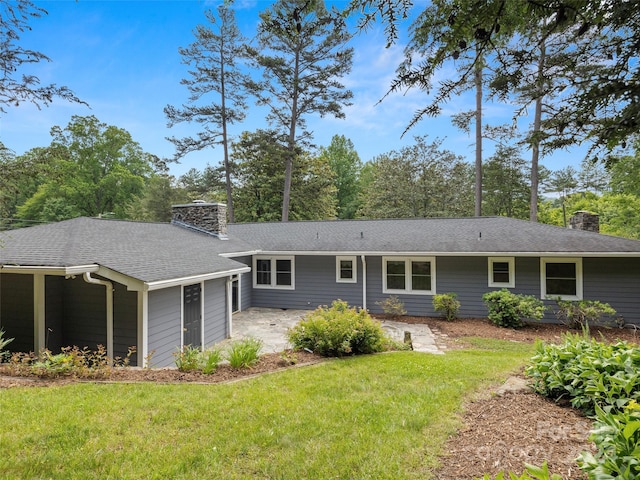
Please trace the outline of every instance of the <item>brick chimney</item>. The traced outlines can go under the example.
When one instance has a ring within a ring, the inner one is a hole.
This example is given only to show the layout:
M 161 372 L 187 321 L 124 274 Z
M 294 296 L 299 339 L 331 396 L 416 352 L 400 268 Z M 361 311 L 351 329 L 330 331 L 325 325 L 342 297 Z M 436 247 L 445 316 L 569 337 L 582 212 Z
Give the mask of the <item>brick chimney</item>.
M 599 215 L 586 211 L 576 211 L 572 216 L 569 221 L 569 228 L 599 233 Z
M 177 205 L 172 205 L 172 218 L 171 223 L 189 228 L 216 236 L 221 239 L 227 240 L 227 209 L 226 204 L 218 203 L 207 203 L 203 201 L 195 201 L 189 204 Z

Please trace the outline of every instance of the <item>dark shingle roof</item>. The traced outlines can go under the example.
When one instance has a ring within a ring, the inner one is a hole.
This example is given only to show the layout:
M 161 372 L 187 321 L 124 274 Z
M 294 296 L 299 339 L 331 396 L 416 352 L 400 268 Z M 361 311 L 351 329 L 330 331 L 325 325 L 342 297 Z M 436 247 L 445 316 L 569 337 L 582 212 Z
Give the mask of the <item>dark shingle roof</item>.
M 230 237 L 245 239 L 261 250 L 277 252 L 331 252 L 374 253 L 387 252 L 449 254 L 508 254 L 538 254 L 547 253 L 570 254 L 640 254 L 640 241 L 632 240 L 503 217 L 481 217 L 477 218 L 439 218 L 368 220 L 347 220 L 270 223 L 234 224 L 228 226 Z
M 81 217 L 57 223 L 14 230 L 0 233 L 0 265 L 63 267 L 97 264 L 144 282 L 153 282 L 233 270 L 244 266 L 235 261 L 218 255 L 225 252 L 251 249 L 242 241 L 231 242 L 220 240 L 212 236 L 169 224 L 106 220 Z

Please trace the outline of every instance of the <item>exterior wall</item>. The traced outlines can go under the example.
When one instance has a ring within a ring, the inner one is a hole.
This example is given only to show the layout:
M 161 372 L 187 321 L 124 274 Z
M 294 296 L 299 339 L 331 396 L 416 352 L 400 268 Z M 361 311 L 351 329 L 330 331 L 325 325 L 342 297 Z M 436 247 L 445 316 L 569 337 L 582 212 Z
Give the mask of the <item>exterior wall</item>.
M 64 317 L 63 290 L 65 278 L 60 276 L 45 276 L 45 293 L 46 297 L 45 306 L 45 347 L 53 352 L 59 352 L 61 348 L 65 346 L 63 342 L 63 321 Z
M 205 348 L 225 339 L 229 336 L 226 314 L 227 310 L 226 279 L 216 279 L 204 283 L 203 295 L 204 317 L 204 346 Z
M 295 256 L 295 290 L 289 290 L 265 288 L 253 288 L 251 295 L 251 305 L 260 307 L 298 309 L 314 309 L 321 305 L 327 305 L 337 298 L 347 301 L 351 305 L 362 306 L 362 265 L 358 258 L 358 283 L 336 283 L 335 256 Z M 249 274 L 246 279 L 250 285 L 253 285 L 253 277 Z M 247 305 L 243 299 L 243 308 Z
M 253 282 L 252 278 L 253 272 L 248 272 L 250 273 L 241 274 L 240 287 L 240 310 L 245 310 L 253 306 L 253 301 L 252 297 L 253 289 Z M 248 266 L 252 266 L 252 257 L 249 256 L 245 257 L 239 257 L 232 259 L 242 263 Z
M 89 284 L 80 277 L 64 280 L 62 294 L 64 309 L 64 316 L 62 324 L 62 342 L 64 346 L 77 346 L 81 348 L 86 347 L 94 351 L 100 345 L 106 346 L 106 290 L 104 286 Z
M 335 283 L 335 256 L 295 256 L 295 290 L 263 289 L 252 289 L 251 305 L 256 307 L 311 309 L 328 304 L 335 299 L 340 298 L 355 306 L 362 306 L 362 264 L 358 256 L 358 283 Z M 587 300 L 597 300 L 609 303 L 627 323 L 640 324 L 640 258 L 583 258 L 583 297 Z M 456 293 L 461 304 L 460 317 L 486 317 L 488 311 L 482 300 L 482 294 L 499 288 L 488 286 L 488 257 L 437 257 L 436 262 L 436 293 Z M 509 290 L 515 293 L 535 296 L 540 299 L 540 257 L 515 257 L 515 287 Z M 382 308 L 375 303 L 388 298 L 389 294 L 382 293 L 382 257 L 366 257 L 367 269 L 367 308 L 374 313 L 382 313 Z M 409 315 L 435 316 L 431 295 L 398 294 Z M 543 321 L 552 322 L 556 320 L 554 312 L 555 302 L 551 300 L 544 300 L 549 309 Z M 243 296 L 243 309 L 248 306 Z
M 33 286 L 33 276 L 25 274 L 10 274 L 2 273 L 0 277 L 0 328 L 4 330 L 4 338 L 15 338 L 6 348 L 11 351 L 34 351 L 34 315 Z
M 182 341 L 181 334 L 181 304 L 182 298 L 180 286 L 148 292 L 148 353 L 152 352 L 150 364 L 154 367 L 174 366 L 174 359 L 173 355 L 181 345 Z
M 114 357 L 126 358 L 130 346 L 137 346 L 137 292 L 133 291 L 127 291 L 126 286 L 113 282 L 114 286 Z M 129 360 L 131 366 L 137 366 L 137 355 L 132 355 Z

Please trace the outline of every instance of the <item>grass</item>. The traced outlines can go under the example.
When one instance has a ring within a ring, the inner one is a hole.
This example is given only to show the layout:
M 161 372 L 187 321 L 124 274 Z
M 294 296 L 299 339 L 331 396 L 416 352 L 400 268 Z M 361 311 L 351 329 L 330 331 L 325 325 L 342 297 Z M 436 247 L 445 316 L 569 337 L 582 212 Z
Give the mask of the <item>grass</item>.
M 464 398 L 489 382 L 499 381 L 533 354 L 531 345 L 508 342 L 477 342 L 476 349 L 455 351 L 440 356 L 411 352 L 355 357 L 224 385 L 74 384 L 45 388 L 16 388 L 1 392 L 2 432 L 0 439 L 0 478 L 126 478 L 131 479 L 262 478 L 266 479 L 331 478 L 369 479 L 430 478 L 429 470 L 436 465 L 444 441 L 458 426 L 457 413 Z

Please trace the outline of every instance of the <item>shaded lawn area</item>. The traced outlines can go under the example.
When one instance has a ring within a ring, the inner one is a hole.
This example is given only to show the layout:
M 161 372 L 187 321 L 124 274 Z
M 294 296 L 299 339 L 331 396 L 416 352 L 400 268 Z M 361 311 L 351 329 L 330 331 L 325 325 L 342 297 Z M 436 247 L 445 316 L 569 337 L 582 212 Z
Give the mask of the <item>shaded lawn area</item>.
M 502 381 L 532 355 L 532 345 L 509 342 L 476 340 L 474 349 L 453 351 L 444 355 L 404 352 L 348 358 L 263 376 L 236 383 L 207 385 L 105 384 L 80 383 L 42 388 L 15 388 L 0 392 L 1 431 L 0 440 L 0 478 L 223 478 L 228 479 L 251 478 L 279 479 L 324 478 L 376 479 L 429 478 L 445 440 L 459 424 L 457 414 L 465 397 L 492 382 Z

